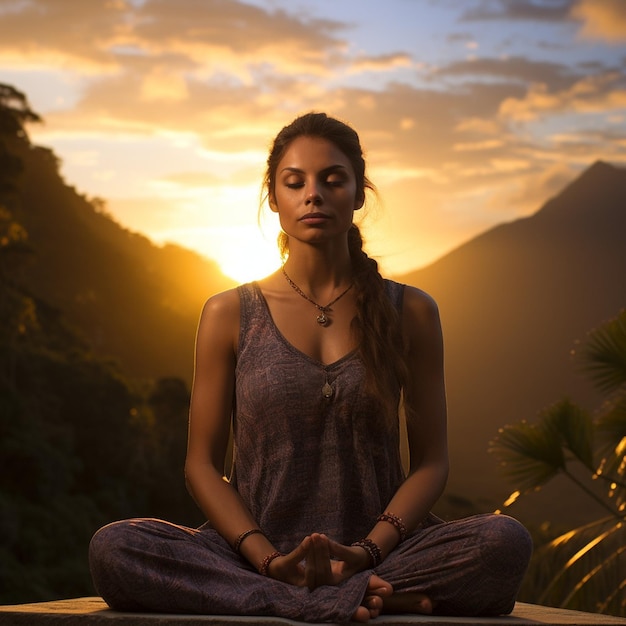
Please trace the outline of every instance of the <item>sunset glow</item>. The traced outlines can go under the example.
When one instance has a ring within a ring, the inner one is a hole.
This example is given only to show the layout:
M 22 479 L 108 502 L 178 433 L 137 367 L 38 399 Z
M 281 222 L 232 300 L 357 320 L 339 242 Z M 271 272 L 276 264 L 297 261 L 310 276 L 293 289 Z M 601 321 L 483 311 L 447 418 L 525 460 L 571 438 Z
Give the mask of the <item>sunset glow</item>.
M 380 189 L 380 199 L 365 222 L 367 242 L 387 273 L 400 273 L 422 266 L 491 226 L 532 213 L 596 159 L 626 165 L 626 3 L 620 0 L 469 0 L 463 3 L 395 0 L 384 3 L 266 0 L 215 2 L 136 0 L 77 2 L 73 0 L 0 0 L 0 79 L 25 93 L 46 124 L 28 127 L 33 142 L 51 147 L 61 159 L 64 179 L 87 196 L 103 198 L 108 211 L 118 222 L 159 242 L 176 242 L 217 260 L 227 274 L 239 281 L 262 277 L 278 266 L 274 226 L 257 222 L 260 188 L 267 151 L 273 136 L 299 113 L 321 109 L 352 124 L 362 137 L 371 177 Z

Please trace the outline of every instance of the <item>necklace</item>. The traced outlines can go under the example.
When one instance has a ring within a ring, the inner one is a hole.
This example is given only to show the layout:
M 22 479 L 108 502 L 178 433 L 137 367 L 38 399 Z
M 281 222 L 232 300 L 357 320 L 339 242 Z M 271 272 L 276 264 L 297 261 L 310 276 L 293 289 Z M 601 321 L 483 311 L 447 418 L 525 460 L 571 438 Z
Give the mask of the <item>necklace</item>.
M 354 283 L 352 283 L 338 296 L 326 305 L 320 305 L 304 293 L 292 279 L 287 274 L 284 266 L 281 266 L 282 273 L 289 284 L 298 294 L 317 308 L 320 313 L 317 316 L 316 320 L 319 325 L 325 327 L 331 322 L 327 314 L 331 309 L 332 305 L 342 298 L 353 287 Z

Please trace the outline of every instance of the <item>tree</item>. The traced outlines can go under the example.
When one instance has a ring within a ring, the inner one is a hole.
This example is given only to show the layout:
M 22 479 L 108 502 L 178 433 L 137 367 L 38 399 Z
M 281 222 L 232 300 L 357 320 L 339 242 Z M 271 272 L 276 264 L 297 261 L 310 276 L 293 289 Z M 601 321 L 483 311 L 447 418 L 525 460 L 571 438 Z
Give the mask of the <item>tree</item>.
M 590 332 L 578 353 L 581 365 L 592 381 L 607 397 L 594 415 L 566 399 L 555 404 L 541 413 L 537 424 L 524 422 L 502 428 L 492 443 L 490 451 L 497 456 L 503 469 L 519 487 L 504 504 L 508 507 L 520 496 L 539 489 L 555 476 L 561 474 L 573 482 L 606 511 L 606 516 L 591 523 L 564 533 L 536 551 L 522 592 L 533 593 L 534 602 L 568 608 L 626 616 L 626 309 L 616 317 Z
M 11 85 L 0 83 L 0 136 L 14 136 L 21 139 L 27 139 L 25 128 L 26 123 L 41 122 L 40 116 L 31 109 L 26 95 L 21 92 Z

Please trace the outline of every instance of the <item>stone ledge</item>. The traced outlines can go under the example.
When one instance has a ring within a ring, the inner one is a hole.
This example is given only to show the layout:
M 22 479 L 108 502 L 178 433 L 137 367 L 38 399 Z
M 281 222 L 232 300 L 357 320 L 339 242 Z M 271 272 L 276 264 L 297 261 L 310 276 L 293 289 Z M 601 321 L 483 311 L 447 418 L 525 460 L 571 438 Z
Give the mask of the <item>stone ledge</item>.
M 167 614 L 125 613 L 111 610 L 100 597 L 86 597 L 81 598 L 29 604 L 0 606 L 0 626 L 62 625 L 111 626 L 115 625 L 146 626 L 232 626 L 236 624 L 268 626 L 301 626 L 303 623 L 280 618 L 268 617 L 173 615 Z M 559 609 L 524 603 L 517 603 L 513 615 L 493 618 L 399 615 L 379 617 L 369 623 L 384 626 L 404 626 L 408 624 L 438 625 L 443 626 L 461 624 L 482 624 L 492 626 L 531 626 L 543 624 L 579 626 L 590 626 L 604 624 L 626 624 L 626 619 L 604 615 Z

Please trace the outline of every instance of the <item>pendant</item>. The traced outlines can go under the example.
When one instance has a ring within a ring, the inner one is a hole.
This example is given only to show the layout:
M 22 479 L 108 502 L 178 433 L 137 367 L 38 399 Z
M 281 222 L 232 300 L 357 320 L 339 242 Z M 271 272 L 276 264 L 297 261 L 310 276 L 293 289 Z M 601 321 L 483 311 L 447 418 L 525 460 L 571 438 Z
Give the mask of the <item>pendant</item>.
M 322 388 L 322 393 L 323 397 L 329 399 L 333 396 L 334 392 L 332 386 L 326 381 Z
M 329 321 L 325 314 L 326 313 L 322 311 L 317 317 L 316 319 L 317 323 L 321 326 L 327 326 L 327 325 Z

